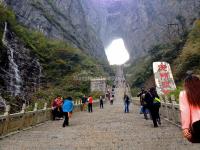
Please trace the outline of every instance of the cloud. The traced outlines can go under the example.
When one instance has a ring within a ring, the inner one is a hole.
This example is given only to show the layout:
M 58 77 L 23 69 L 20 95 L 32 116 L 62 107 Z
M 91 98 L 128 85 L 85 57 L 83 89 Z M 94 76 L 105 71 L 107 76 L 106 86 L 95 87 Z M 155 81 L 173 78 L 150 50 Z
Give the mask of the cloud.
M 126 48 L 125 47 L 123 39 L 115 39 L 117 40 L 113 40 L 111 44 L 107 47 L 105 51 L 106 51 L 106 53 L 108 60 L 109 61 L 111 65 L 119 65 L 123 64 L 129 60 L 129 54 Z

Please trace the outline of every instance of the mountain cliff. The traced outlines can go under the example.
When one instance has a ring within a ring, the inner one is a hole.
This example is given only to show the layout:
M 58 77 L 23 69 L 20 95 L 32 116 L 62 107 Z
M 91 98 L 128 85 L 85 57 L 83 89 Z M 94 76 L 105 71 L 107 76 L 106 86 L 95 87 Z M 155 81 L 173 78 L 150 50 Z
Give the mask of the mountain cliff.
M 113 39 L 118 38 L 123 38 L 126 46 L 131 56 L 131 59 L 135 59 L 139 56 L 144 55 L 152 45 L 168 41 L 177 37 L 184 32 L 185 28 L 190 28 L 194 20 L 199 17 L 200 11 L 199 12 L 200 4 L 200 0 L 5 0 L 7 4 L 11 6 L 17 14 L 18 20 L 27 26 L 41 31 L 50 37 L 66 40 L 70 42 L 94 56 L 98 57 L 105 58 L 104 48 L 108 46 Z
M 86 12 L 88 21 L 99 34 L 104 44 L 104 47 L 107 47 L 110 42 L 115 38 L 123 38 L 126 46 L 130 53 L 132 60 L 142 55 L 146 54 L 150 47 L 153 45 L 161 43 L 166 42 L 179 38 L 180 35 L 183 34 L 186 29 L 191 28 L 194 20 L 200 17 L 200 1 L 198 0 L 98 0 L 88 0 L 83 2 L 85 3 L 84 8 Z
M 112 72 L 106 61 L 103 62 L 89 55 L 89 56 L 80 49 L 73 46 L 68 42 L 61 40 L 46 37 L 43 33 L 30 30 L 18 23 L 18 22 L 13 11 L 2 5 L 0 5 L 0 71 L 0 95 L 6 100 L 6 104 L 9 102 L 12 106 L 12 112 L 18 111 L 21 107 L 22 103 L 30 104 L 34 101 L 42 104 L 45 100 L 49 103 L 58 94 L 65 97 L 69 95 L 76 99 L 85 94 L 89 95 L 90 91 L 90 78 L 105 76 Z M 4 102 L 1 98 L 0 100 L 0 111 Z
M 77 0 L 19 0 L 5 0 L 6 4 L 12 7 L 15 12 L 17 16 L 18 21 L 19 21 L 26 26 L 37 30 L 43 33 L 48 37 L 66 41 L 81 49 L 85 52 L 89 54 L 94 57 L 106 60 L 105 51 L 104 53 L 104 48 L 100 39 L 97 35 L 92 27 L 88 23 L 86 19 L 85 13 L 82 7 L 81 1 Z
M 150 0 L 152 1 L 146 0 L 4 0 L 7 6 L 9 6 L 16 12 L 17 20 L 26 26 L 44 33 L 48 37 L 63 40 L 71 43 L 75 46 L 83 50 L 96 58 L 101 58 L 105 60 L 106 58 L 104 50 L 114 38 L 123 38 L 130 55 L 131 61 L 141 56 L 148 54 L 148 52 L 154 45 L 176 41 L 192 27 L 194 21 L 200 17 L 200 0 Z
M 33 55 L 32 54 L 31 50 L 25 47 L 24 43 L 20 41 L 20 40 L 14 33 L 9 30 L 7 21 L 4 25 L 4 30 L 2 40 L 3 48 L 0 48 L 0 77 L 1 81 L 0 86 L 0 90 L 6 91 L 11 95 L 17 96 L 18 95 L 26 95 L 30 92 L 34 92 L 39 87 L 40 81 L 42 75 L 41 72 L 42 68 L 39 62 L 38 58 Z

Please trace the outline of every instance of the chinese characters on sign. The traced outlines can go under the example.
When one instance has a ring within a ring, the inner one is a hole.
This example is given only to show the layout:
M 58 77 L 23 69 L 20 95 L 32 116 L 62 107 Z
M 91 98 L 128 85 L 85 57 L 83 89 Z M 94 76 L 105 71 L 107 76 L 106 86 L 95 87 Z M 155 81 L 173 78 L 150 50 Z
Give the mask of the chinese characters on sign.
M 157 91 L 159 94 L 167 94 L 171 91 L 175 90 L 176 88 L 176 86 L 174 82 L 173 77 L 170 66 L 168 63 L 164 62 L 154 62 L 153 64 L 153 68 L 155 80 L 156 83 Z

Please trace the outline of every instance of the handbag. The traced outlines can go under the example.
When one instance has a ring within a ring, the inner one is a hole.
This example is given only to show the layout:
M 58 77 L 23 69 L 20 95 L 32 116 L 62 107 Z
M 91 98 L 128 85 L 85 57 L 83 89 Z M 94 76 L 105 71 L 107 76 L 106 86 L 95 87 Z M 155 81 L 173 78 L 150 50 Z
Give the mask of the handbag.
M 191 139 L 187 139 L 192 143 L 200 143 L 200 120 L 197 121 L 193 123 L 192 122 L 191 107 L 190 108 L 190 126 L 189 130 L 192 136 L 192 138 Z

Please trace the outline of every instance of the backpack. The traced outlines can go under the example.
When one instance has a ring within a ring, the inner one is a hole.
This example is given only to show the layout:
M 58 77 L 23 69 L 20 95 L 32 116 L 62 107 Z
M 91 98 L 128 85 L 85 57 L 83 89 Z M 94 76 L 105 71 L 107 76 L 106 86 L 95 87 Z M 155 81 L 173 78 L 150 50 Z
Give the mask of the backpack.
M 154 98 L 150 92 L 147 92 L 145 95 L 144 99 L 144 103 L 148 105 L 153 105 Z

